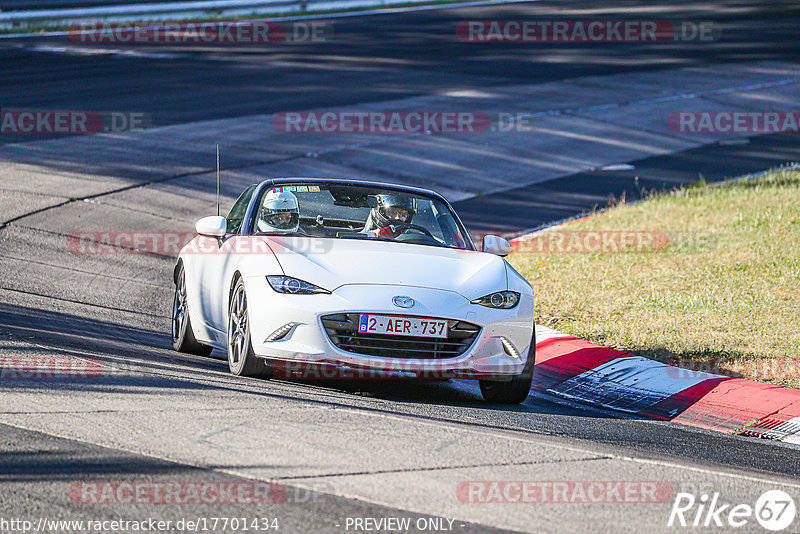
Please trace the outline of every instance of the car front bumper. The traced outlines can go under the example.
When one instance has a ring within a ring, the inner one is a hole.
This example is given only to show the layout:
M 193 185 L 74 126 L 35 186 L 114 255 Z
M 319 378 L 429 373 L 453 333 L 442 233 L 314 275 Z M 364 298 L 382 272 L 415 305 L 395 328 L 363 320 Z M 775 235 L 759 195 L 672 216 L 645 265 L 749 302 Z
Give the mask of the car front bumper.
M 295 364 L 323 364 L 370 370 L 416 373 L 446 373 L 450 376 L 476 378 L 491 376 L 508 377 L 520 374 L 525 366 L 533 336 L 533 297 L 529 294 L 522 294 L 519 304 L 511 310 L 494 309 L 472 303 L 460 294 L 450 291 L 399 285 L 345 285 L 328 294 L 302 295 L 280 294 L 274 291 L 263 277 L 246 278 L 251 336 L 254 352 L 259 357 Z M 340 313 L 367 313 L 439 318 L 462 321 L 481 327 L 480 331 L 470 346 L 459 356 L 445 358 L 405 357 L 399 353 L 397 357 L 377 356 L 346 351 L 336 347 L 322 324 L 322 317 Z M 392 298 L 399 295 L 412 297 L 416 304 L 408 310 L 392 305 Z M 286 334 L 274 341 L 276 334 Z

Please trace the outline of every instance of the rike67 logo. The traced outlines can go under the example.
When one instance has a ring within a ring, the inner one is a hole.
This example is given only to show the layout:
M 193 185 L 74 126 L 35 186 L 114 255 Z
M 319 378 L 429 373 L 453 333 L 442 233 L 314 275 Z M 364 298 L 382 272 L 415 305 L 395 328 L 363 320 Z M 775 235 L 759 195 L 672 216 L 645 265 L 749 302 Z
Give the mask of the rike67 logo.
M 667 525 L 683 527 L 719 527 L 727 530 L 741 528 L 748 524 L 754 519 L 765 529 L 772 531 L 782 531 L 792 525 L 796 516 L 796 506 L 792 496 L 781 490 L 772 490 L 764 492 L 756 501 L 755 505 L 724 503 L 720 500 L 720 495 L 717 491 L 713 495 L 703 494 L 697 499 L 692 493 L 677 493 L 672 508 Z

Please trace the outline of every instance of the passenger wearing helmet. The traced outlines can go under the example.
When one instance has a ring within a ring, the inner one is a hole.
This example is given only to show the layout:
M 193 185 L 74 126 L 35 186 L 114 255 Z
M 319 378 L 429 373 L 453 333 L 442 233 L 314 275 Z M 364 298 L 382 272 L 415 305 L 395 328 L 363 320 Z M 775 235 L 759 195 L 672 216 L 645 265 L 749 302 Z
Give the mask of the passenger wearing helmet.
M 363 231 L 372 237 L 394 238 L 402 232 L 398 232 L 398 226 L 411 224 L 416 212 L 416 199 L 396 194 L 376 194 L 377 205 L 371 209 Z
M 297 198 L 293 193 L 286 191 L 278 191 L 273 189 L 265 197 L 259 212 L 257 227 L 259 232 L 294 232 L 299 230 L 299 204 Z

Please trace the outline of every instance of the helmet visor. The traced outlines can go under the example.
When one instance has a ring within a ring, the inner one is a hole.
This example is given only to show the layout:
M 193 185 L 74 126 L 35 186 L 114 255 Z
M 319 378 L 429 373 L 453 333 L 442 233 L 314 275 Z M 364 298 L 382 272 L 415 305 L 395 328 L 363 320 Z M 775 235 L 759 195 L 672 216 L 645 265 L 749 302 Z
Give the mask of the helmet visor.
M 410 221 L 412 217 L 412 211 L 404 207 L 394 206 L 389 206 L 382 208 L 382 213 L 385 217 L 391 221 L 399 223 L 405 223 Z
M 296 228 L 299 222 L 299 214 L 295 211 L 276 211 L 269 213 L 264 213 L 262 217 L 265 223 L 271 227 L 281 230 L 290 230 Z

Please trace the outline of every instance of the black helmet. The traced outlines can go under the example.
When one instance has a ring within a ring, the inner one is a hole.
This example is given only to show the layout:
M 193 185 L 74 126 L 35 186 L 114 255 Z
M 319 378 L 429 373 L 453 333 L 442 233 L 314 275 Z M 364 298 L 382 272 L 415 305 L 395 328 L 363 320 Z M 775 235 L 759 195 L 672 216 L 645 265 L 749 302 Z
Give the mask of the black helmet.
M 371 219 L 375 228 L 381 228 L 393 225 L 410 224 L 416 212 L 416 198 L 393 194 L 376 194 L 377 206 L 371 210 Z

